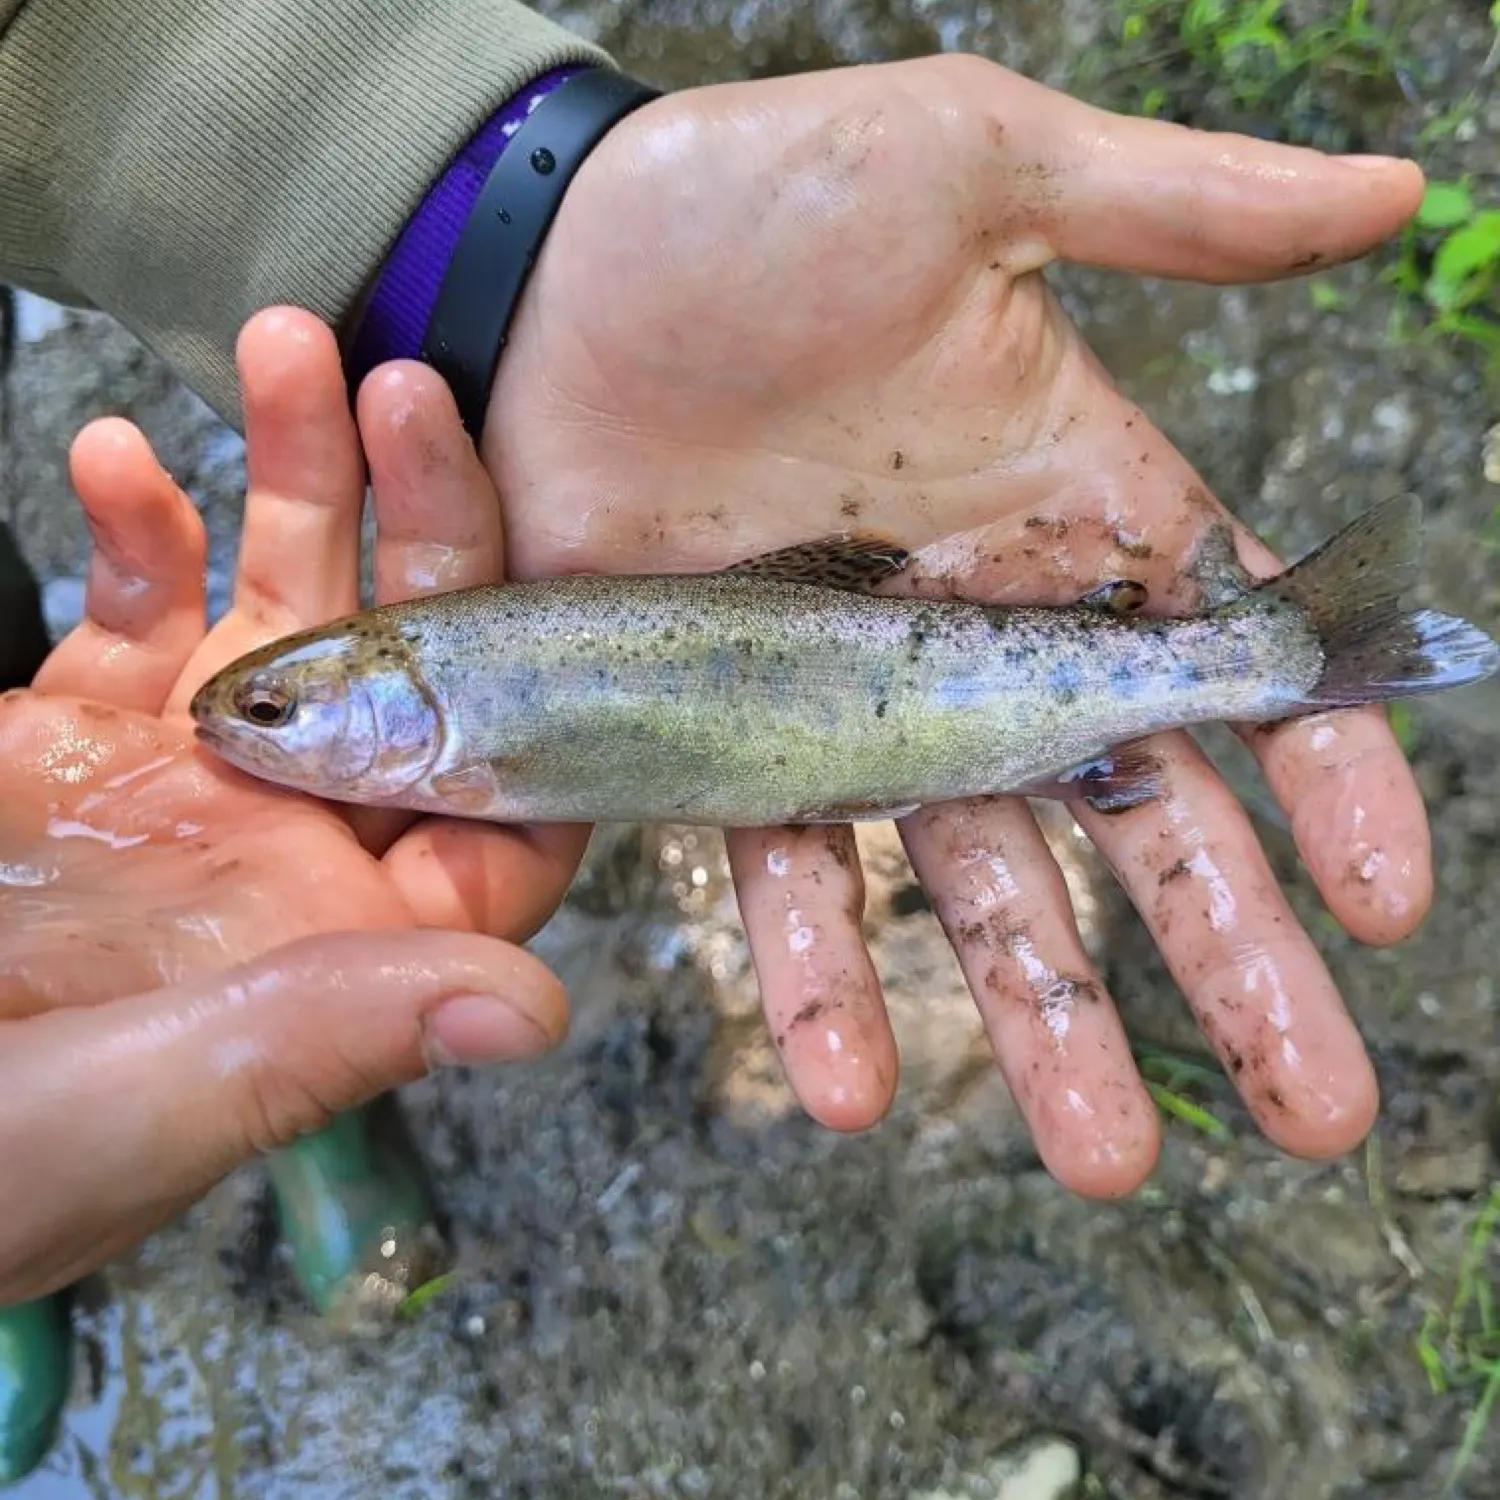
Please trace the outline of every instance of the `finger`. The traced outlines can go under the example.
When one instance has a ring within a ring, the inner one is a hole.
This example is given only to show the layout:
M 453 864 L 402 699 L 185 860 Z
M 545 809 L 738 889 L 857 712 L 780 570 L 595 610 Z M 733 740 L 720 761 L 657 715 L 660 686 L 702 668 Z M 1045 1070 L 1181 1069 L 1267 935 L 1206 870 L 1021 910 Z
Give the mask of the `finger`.
M 494 486 L 460 420 L 451 390 L 436 372 L 415 362 L 396 362 L 376 370 L 362 385 L 358 399 L 359 427 L 370 469 L 377 528 L 374 568 L 376 602 L 385 603 L 498 581 L 504 572 L 501 508 Z
M 504 570 L 502 512 L 494 486 L 461 422 L 450 388 L 431 368 L 406 360 L 379 367 L 362 383 L 357 402 L 360 433 L 370 470 L 377 529 L 373 571 L 376 602 L 381 604 L 500 580 Z M 527 858 L 526 846 L 511 853 L 495 847 L 515 838 L 510 832 L 478 832 L 471 824 L 460 838 L 442 835 L 407 853 L 434 863 L 434 877 L 447 869 L 456 846 L 474 852 L 456 860 L 466 878 L 461 886 L 446 881 L 447 891 L 422 880 L 422 890 L 450 906 L 490 905 L 490 882 L 472 883 L 489 863 L 509 864 Z M 349 820 L 366 848 L 383 855 L 418 819 L 407 813 L 383 809 L 353 809 Z M 477 930 L 500 932 L 483 920 L 474 921 Z
M 1373 1123 L 1378 1102 L 1374 1074 L 1360 1038 L 1318 953 L 1282 894 L 1244 812 L 1189 736 L 1175 732 L 1144 743 L 1161 764 L 1162 797 L 1131 811 L 1107 815 L 1082 807 L 1076 818 L 1111 866 L 1140 913 L 1203 1030 L 1261 1128 L 1275 1143 L 1294 1155 L 1317 1158 L 1339 1155 L 1361 1142 Z
M 358 604 L 359 535 L 364 492 L 364 467 L 337 346 L 332 332 L 313 315 L 293 308 L 274 308 L 253 317 L 242 330 L 237 346 L 246 431 L 247 495 L 234 601 L 235 610 L 263 638 L 324 622 L 355 610 Z
M 1413 934 L 1430 910 L 1434 894 L 1431 832 L 1420 789 L 1385 714 L 1378 709 L 1333 712 L 1269 727 L 1241 735 L 1256 757 L 1280 806 L 1287 813 L 1298 853 L 1336 919 L 1354 938 L 1371 945 L 1392 945 Z
M 978 799 L 926 807 L 900 824 L 908 855 L 957 956 L 980 1011 L 999 1064 L 1050 1173 L 1071 1190 L 1088 1196 L 1111 1197 L 1130 1193 L 1149 1176 L 1160 1150 L 1160 1118 L 1136 1068 L 1123 1027 L 1102 981 L 1083 950 L 1065 881 L 1028 807 L 1016 799 Z
M 1434 892 L 1430 828 L 1420 786 L 1382 706 L 1373 706 L 1325 713 L 1237 731 L 1256 759 L 1277 802 L 1288 817 L 1300 857 L 1336 920 L 1357 940 L 1374 945 L 1390 945 L 1411 936 L 1430 910 Z M 1249 574 L 1265 579 L 1284 571 L 1285 565 L 1254 533 L 1223 512 L 1233 532 L 1237 556 Z
M 1237 731 L 1256 759 L 1278 804 L 1289 819 L 1298 853 L 1333 916 L 1358 941 L 1386 945 L 1407 938 L 1425 918 L 1433 897 L 1431 843 L 1426 811 L 1416 777 L 1381 706 L 1324 713 Z M 1250 576 L 1269 579 L 1286 567 L 1254 534 L 1212 502 L 1231 532 L 1236 556 Z M 1166 607 L 1171 607 L 1175 590 L 1170 586 L 1161 590 Z
M 566 1003 L 560 984 L 539 961 L 511 945 L 469 935 L 406 931 L 326 935 L 296 943 L 231 971 L 88 1010 L 68 1009 L 0 1027 L 0 1188 L 10 1206 L 0 1230 L 0 1301 L 36 1296 L 73 1281 L 140 1238 L 244 1160 L 279 1147 L 441 1063 L 477 1064 L 533 1057 L 553 1047 L 566 1031 Z
M 420 926 L 479 932 L 521 943 L 536 934 L 556 910 L 565 895 L 589 842 L 589 826 L 554 825 L 532 828 L 502 827 L 453 819 L 425 819 L 397 840 L 382 860 Z
M 1141 274 L 1223 283 L 1251 282 L 1303 273 L 1361 255 L 1396 231 L 1417 210 L 1424 189 L 1423 173 L 1414 162 L 1374 157 L 1334 157 L 1313 150 L 1110 113 L 1002 71 L 989 97 L 1009 139 L 1010 157 L 1040 169 L 1043 190 L 1033 191 L 1021 237 L 1035 237 L 1036 265 L 1054 256 Z M 1013 221 L 1014 202 L 996 206 Z
M 833 1129 L 853 1131 L 867 1128 L 882 1119 L 894 1097 L 898 1074 L 897 1053 L 878 979 L 860 926 L 864 903 L 864 882 L 852 829 L 846 825 L 727 831 L 726 843 L 738 901 L 770 1029 L 793 1089 L 810 1116 Z
M 72 479 L 84 510 L 94 547 L 89 567 L 83 621 L 56 647 L 37 676 L 35 686 L 48 694 L 73 695 L 135 711 L 157 713 L 205 631 L 205 530 L 195 506 L 159 464 L 146 438 L 133 424 L 108 417 L 89 424 L 74 441 L 70 456 Z
M 1136 578 L 1148 587 L 1150 612 L 1169 616 L 1203 609 L 1206 592 L 1235 585 L 1227 569 L 1235 560 L 1248 575 L 1267 578 L 1284 570 L 1284 562 L 1209 494 L 1199 477 L 1139 409 L 1110 390 L 1090 355 L 1080 351 L 1090 370 L 1080 381 L 1090 420 L 1062 424 L 1078 436 L 1067 438 L 1054 495 L 1045 505 L 987 530 L 978 565 L 966 570 L 965 591 L 1007 602 L 1068 602 L 1109 578 Z M 1241 733 L 1290 823 L 1300 856 L 1334 917 L 1359 941 L 1386 944 L 1408 937 L 1425 917 L 1434 895 L 1430 838 L 1420 788 L 1382 709 L 1371 706 L 1291 720 Z

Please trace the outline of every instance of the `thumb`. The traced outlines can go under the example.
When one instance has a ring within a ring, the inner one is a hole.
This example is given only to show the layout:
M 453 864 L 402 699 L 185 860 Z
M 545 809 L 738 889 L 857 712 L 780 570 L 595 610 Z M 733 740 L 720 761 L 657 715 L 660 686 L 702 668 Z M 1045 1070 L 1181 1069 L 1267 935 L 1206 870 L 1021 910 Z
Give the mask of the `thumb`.
M 92 1008 L 71 1008 L 0 1026 L 0 1281 L 0 1305 L 40 1295 L 75 1280 L 155 1229 L 254 1153 L 275 1149 L 442 1063 L 483 1063 L 533 1057 L 552 1048 L 566 1032 L 566 1001 L 561 985 L 540 962 L 512 944 L 470 934 L 415 930 L 327 935 L 300 941 L 233 970 Z
M 1308 149 L 1111 113 L 1008 74 L 1002 95 L 991 100 L 991 113 L 1002 117 L 1012 152 L 1047 177 L 1046 192 L 1037 191 L 1037 241 L 1030 270 L 1058 257 L 1139 274 L 1222 283 L 1270 280 L 1353 259 L 1390 236 L 1417 211 L 1424 189 L 1423 172 L 1414 162 L 1382 157 L 1338 157 Z

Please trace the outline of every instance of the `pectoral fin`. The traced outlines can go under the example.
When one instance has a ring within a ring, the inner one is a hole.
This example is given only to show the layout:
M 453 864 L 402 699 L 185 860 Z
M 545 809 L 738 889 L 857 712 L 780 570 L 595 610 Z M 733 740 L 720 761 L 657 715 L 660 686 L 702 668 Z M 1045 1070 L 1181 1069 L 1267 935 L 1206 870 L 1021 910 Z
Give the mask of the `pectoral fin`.
M 839 534 L 753 556 L 721 570 L 726 575 L 757 577 L 782 582 L 821 586 L 856 593 L 871 593 L 881 583 L 903 570 L 910 557 L 909 551 L 879 537 Z
M 1054 778 L 1044 778 L 1015 789 L 1018 794 L 1067 802 L 1082 801 L 1101 814 L 1123 812 L 1158 798 L 1165 789 L 1157 759 L 1137 746 L 1122 746 L 1104 755 L 1071 768 Z
M 1080 598 L 1078 602 L 1081 606 L 1100 609 L 1121 616 L 1135 613 L 1146 604 L 1149 594 L 1145 585 L 1135 580 L 1121 579 L 1106 582 Z

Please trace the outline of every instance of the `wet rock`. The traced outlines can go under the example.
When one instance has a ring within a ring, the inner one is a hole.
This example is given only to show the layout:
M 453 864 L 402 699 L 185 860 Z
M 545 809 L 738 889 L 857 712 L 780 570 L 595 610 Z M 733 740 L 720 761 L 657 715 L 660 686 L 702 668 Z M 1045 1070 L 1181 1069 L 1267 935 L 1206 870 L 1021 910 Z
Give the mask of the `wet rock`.
M 1072 1500 L 1082 1475 L 1082 1462 L 1077 1448 L 1063 1438 L 1040 1436 L 1025 1440 L 994 1460 L 979 1474 L 966 1476 L 954 1487 L 922 1491 L 912 1496 L 910 1500 Z
M 1491 1166 L 1487 1142 L 1481 1140 L 1457 1148 L 1408 1153 L 1395 1174 L 1394 1186 L 1397 1192 L 1406 1196 L 1432 1198 L 1476 1196 L 1484 1191 L 1491 1177 Z
M 1482 470 L 1484 479 L 1488 484 L 1500 486 L 1500 423 L 1488 429 L 1485 434 L 1482 452 Z

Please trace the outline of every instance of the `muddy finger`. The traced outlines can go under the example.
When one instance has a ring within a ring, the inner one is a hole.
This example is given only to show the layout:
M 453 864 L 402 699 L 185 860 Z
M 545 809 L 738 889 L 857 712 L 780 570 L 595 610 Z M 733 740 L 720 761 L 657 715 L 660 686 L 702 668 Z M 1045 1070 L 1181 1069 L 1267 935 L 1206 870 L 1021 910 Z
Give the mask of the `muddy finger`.
M 901 822 L 902 837 L 975 997 L 999 1065 L 1051 1174 L 1071 1190 L 1095 1198 L 1130 1193 L 1150 1174 L 1159 1153 L 1160 1127 L 1157 1111 L 1137 1071 L 1118 1015 L 1082 944 L 1065 881 L 1028 807 L 1013 799 L 978 799 L 927 807 Z
M 1108 815 L 1081 808 L 1078 821 L 1108 861 L 1144 920 L 1211 1045 L 1267 1137 L 1294 1155 L 1318 1159 L 1343 1154 L 1365 1138 L 1379 1105 L 1374 1074 L 1359 1035 L 1312 941 L 1297 922 L 1268 865 L 1243 809 L 1187 734 L 1170 734 L 1146 742 L 1161 764 L 1161 798 L 1130 811 Z
M 893 1101 L 898 1075 L 897 1053 L 878 979 L 860 927 L 865 891 L 853 831 L 846 825 L 728 831 L 726 842 L 740 908 L 760 986 L 767 1021 L 793 1088 L 810 1116 L 837 1130 L 860 1130 L 879 1122 Z
M 1083 351 L 1075 356 L 1089 395 L 1085 421 L 1073 422 L 1072 450 L 1065 462 L 1073 476 L 1047 503 L 994 531 L 971 580 L 983 597 L 1064 602 L 1111 578 L 1137 579 L 1147 587 L 1149 613 L 1172 615 L 1212 608 L 1256 582 L 1283 572 L 1286 564 L 1221 504 L 1144 413 L 1111 390 L 1099 391 L 1093 358 Z M 1433 887 L 1430 835 L 1419 788 L 1383 710 L 1377 707 L 1327 712 L 1241 733 L 1291 824 L 1300 855 L 1334 917 L 1361 942 L 1388 943 L 1410 936 L 1429 910 Z

